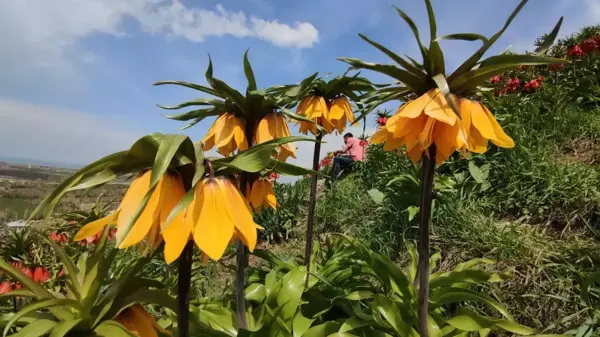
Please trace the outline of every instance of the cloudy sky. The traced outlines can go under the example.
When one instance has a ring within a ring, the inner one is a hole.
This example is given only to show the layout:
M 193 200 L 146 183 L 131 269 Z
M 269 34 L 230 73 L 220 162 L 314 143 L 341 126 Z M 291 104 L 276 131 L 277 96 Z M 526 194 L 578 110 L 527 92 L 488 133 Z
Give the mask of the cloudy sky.
M 163 118 L 155 103 L 172 104 L 200 97 L 197 93 L 180 88 L 152 87 L 152 83 L 158 80 L 174 79 L 203 83 L 208 52 L 214 60 L 215 75 L 241 90 L 245 89 L 242 61 L 243 52 L 250 47 L 250 56 L 260 87 L 296 82 L 314 72 L 340 74 L 347 68 L 335 57 L 356 57 L 375 62 L 388 62 L 384 56 L 361 40 L 356 33 L 362 33 L 400 53 L 416 56 L 416 46 L 409 29 L 390 7 L 390 3 L 403 9 L 417 21 L 423 36 L 427 36 L 426 10 L 421 0 L 309 0 L 305 1 L 271 0 L 8 0 L 0 3 L 0 155 L 71 164 L 83 164 L 115 151 L 126 149 L 137 138 L 151 132 L 175 133 L 182 124 Z M 550 31 L 560 16 L 565 15 L 562 35 L 573 32 L 585 24 L 600 23 L 600 4 L 595 0 L 531 0 L 492 51 L 531 49 L 532 41 L 540 35 Z M 500 28 L 519 0 L 432 0 L 438 19 L 438 33 L 476 32 L 489 36 Z M 446 42 L 442 44 L 450 70 L 477 47 L 475 43 Z M 213 120 L 207 120 L 185 132 L 195 140 L 201 140 Z M 309 166 L 311 153 L 309 145 L 301 145 L 296 163 Z M 327 136 L 325 151 L 340 148 L 341 136 Z M 379 82 L 388 80 L 365 73 L 368 77 Z M 366 127 L 372 130 L 372 119 Z M 350 131 L 362 132 L 361 127 Z

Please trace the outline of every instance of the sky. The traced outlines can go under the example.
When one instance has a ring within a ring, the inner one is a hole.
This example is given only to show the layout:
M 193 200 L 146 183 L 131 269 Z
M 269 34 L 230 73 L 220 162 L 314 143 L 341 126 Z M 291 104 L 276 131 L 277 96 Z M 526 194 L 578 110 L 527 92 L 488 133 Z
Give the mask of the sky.
M 417 22 L 422 36 L 429 36 L 424 2 L 416 0 L 312 0 L 300 1 L 278 0 L 12 0 L 0 1 L 0 157 L 13 157 L 73 165 L 83 165 L 108 154 L 126 149 L 138 138 L 152 132 L 175 133 L 185 132 L 194 141 L 201 140 L 213 121 L 208 119 L 185 131 L 178 130 L 184 123 L 163 118 L 164 112 L 156 104 L 170 105 L 205 96 L 190 89 L 166 86 L 154 87 L 152 83 L 161 80 L 181 80 L 205 84 L 204 74 L 209 52 L 213 60 L 214 75 L 244 93 L 246 84 L 242 63 L 243 53 L 247 49 L 260 88 L 280 84 L 293 84 L 315 72 L 336 75 L 348 69 L 337 57 L 356 57 L 370 62 L 393 63 L 386 56 L 360 39 L 357 34 L 362 33 L 398 53 L 418 57 L 418 50 L 411 31 L 389 4 L 402 8 Z M 550 31 L 561 15 L 565 17 L 561 35 L 569 34 L 588 24 L 600 24 L 600 3 L 596 0 L 531 0 L 489 54 L 498 53 L 510 47 L 512 51 L 531 50 L 533 41 L 539 36 Z M 500 28 L 519 0 L 432 0 L 438 21 L 438 35 L 473 31 L 490 37 Z M 452 70 L 478 47 L 477 42 L 444 41 L 442 45 L 448 69 Z M 297 157 L 292 163 L 310 167 L 313 144 L 299 143 Z M 343 143 L 341 135 L 329 135 L 324 138 L 323 152 L 339 149 Z M 392 82 L 389 78 L 364 71 L 365 76 L 378 83 Z M 367 134 L 374 132 L 374 118 L 370 118 L 366 126 Z M 361 134 L 363 126 L 348 129 L 355 134 Z

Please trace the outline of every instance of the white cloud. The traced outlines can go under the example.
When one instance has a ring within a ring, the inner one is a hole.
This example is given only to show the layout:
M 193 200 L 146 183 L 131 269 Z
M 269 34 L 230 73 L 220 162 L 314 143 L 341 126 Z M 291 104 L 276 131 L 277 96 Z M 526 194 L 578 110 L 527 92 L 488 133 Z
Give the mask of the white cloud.
M 24 102 L 0 99 L 0 144 L 5 144 L 0 149 L 0 155 L 4 156 L 24 158 L 34 158 L 41 161 L 72 164 L 84 164 L 116 151 L 127 149 L 140 135 L 134 132 L 120 128 L 118 122 L 82 112 L 42 106 Z
M 35 0 L 0 1 L 0 44 L 3 48 L 0 54 L 0 63 L 5 77 L 4 69 L 13 70 L 14 76 L 30 68 L 53 69 L 56 73 L 74 72 L 73 63 L 87 63 L 91 60 L 85 51 L 79 51 L 74 47 L 84 38 L 97 34 L 109 34 L 115 36 L 126 36 L 123 26 L 126 19 L 132 19 L 137 22 L 143 31 L 155 34 L 166 34 L 186 39 L 195 42 L 202 42 L 206 37 L 230 35 L 237 37 L 255 37 L 277 45 L 303 48 L 312 46 L 318 39 L 319 32 L 311 23 L 299 22 L 292 26 L 274 21 L 267 21 L 261 18 L 253 17 L 249 20 L 243 12 L 229 12 L 220 4 L 213 10 L 187 7 L 177 0 Z

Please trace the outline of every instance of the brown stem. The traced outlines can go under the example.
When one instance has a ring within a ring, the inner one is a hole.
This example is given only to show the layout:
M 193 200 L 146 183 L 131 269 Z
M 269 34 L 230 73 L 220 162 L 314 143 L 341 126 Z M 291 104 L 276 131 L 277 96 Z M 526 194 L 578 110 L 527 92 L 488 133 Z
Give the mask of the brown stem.
M 204 159 L 204 164 L 207 170 L 208 170 L 208 174 L 210 178 L 214 178 L 215 174 L 214 175 L 214 170 L 212 164 L 209 159 Z
M 244 244 L 238 239 L 236 242 L 236 278 L 235 282 L 236 288 L 236 305 L 238 329 L 243 329 L 247 330 L 248 325 L 245 310 L 245 270 L 248 263 L 248 253 Z M 250 173 L 242 171 L 240 174 L 240 189 L 244 197 L 247 197 L 248 186 L 251 186 L 254 178 Z M 250 148 L 253 144 L 254 132 L 254 124 L 246 120 L 245 135 Z
M 306 265 L 308 271 L 310 271 L 310 267 L 312 251 L 313 247 L 313 237 L 314 215 L 316 204 L 316 198 L 317 178 L 316 174 L 311 177 L 311 186 L 309 199 L 307 227 L 306 235 L 305 254 L 304 264 Z M 316 141 L 314 147 L 313 160 L 313 164 L 312 169 L 317 172 L 319 168 L 319 160 L 321 145 L 322 134 L 320 132 L 316 137 Z M 308 277 L 306 282 L 308 283 Z
M 428 326 L 428 310 L 429 288 L 430 234 L 431 213 L 433 193 L 433 181 L 435 172 L 436 150 L 435 145 L 431 145 L 429 149 L 429 156 L 424 155 L 422 159 L 421 170 L 422 170 L 421 185 L 420 212 L 419 237 L 419 266 L 418 270 L 419 276 L 419 292 L 418 305 L 419 333 L 421 337 L 429 337 Z
M 189 313 L 190 295 L 191 273 L 192 266 L 193 246 L 193 242 L 188 242 L 184 250 L 179 258 L 178 293 L 177 297 L 178 301 L 178 336 L 183 337 L 189 337 Z

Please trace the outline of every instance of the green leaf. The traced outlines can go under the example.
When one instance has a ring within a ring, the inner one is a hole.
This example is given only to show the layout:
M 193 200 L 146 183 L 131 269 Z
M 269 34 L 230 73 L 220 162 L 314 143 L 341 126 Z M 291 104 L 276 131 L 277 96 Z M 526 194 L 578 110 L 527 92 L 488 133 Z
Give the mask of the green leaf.
M 469 33 L 454 33 L 456 34 L 451 34 L 442 36 L 435 39 L 435 41 L 450 40 L 476 41 L 479 40 L 486 44 L 488 41 L 487 37 L 484 36 L 479 34 Z
M 598 282 L 600 282 L 600 270 L 599 272 L 595 272 L 588 275 L 584 281 L 581 286 L 581 290 L 580 295 L 583 300 L 590 308 L 591 308 L 595 307 L 591 300 L 589 295 L 590 291 L 590 287 L 594 284 Z
M 423 58 L 423 64 L 427 64 L 428 62 L 428 56 L 426 48 L 423 45 L 420 38 L 417 26 L 416 25 L 412 19 L 404 12 L 398 8 L 394 6 L 394 7 L 396 11 L 404 20 L 409 26 L 411 28 L 420 50 Z
M 305 267 L 299 267 L 292 270 L 282 277 L 282 286 L 277 296 L 277 302 L 279 306 L 283 306 L 280 316 L 285 321 L 293 319 L 299 307 L 306 280 L 307 274 Z
M 471 175 L 475 181 L 476 183 L 481 184 L 484 182 L 482 170 L 478 166 L 477 167 L 473 161 L 469 161 L 468 165 L 468 169 Z
M 323 175 L 316 171 L 297 166 L 295 165 L 280 161 L 273 161 L 273 162 L 275 166 L 271 168 L 271 171 L 279 173 L 284 175 L 295 176 L 303 176 L 308 174 L 311 175 Z
M 224 108 L 225 106 L 224 102 L 217 99 L 201 98 L 192 101 L 188 101 L 174 106 L 168 106 L 157 104 L 157 106 L 163 109 L 168 110 L 175 110 L 187 107 L 194 106 L 213 106 L 216 108 Z
M 72 175 L 56 187 L 49 195 L 44 198 L 30 215 L 29 219 L 33 219 L 39 214 L 43 212 L 44 217 L 48 217 L 62 197 L 72 186 L 74 186 L 83 179 L 87 178 L 108 168 L 122 164 L 128 151 L 122 151 L 107 156 L 90 164 L 79 170 Z
M 456 328 L 465 331 L 477 331 L 489 328 L 499 328 L 506 331 L 522 335 L 530 335 L 536 332 L 534 329 L 524 326 L 512 321 L 507 320 L 493 319 L 484 317 L 473 311 L 464 307 L 459 306 L 454 317 L 450 318 L 447 323 Z
M 57 323 L 56 321 L 45 319 L 38 319 L 24 327 L 18 332 L 14 334 L 10 335 L 10 337 L 40 337 L 46 335 Z
M 418 264 L 418 254 L 417 249 L 414 243 L 412 242 L 407 242 L 406 245 L 407 251 L 410 257 L 409 264 L 409 272 L 408 276 L 410 281 L 414 281 L 415 280 L 417 276 Z
M 470 289 L 451 287 L 447 288 L 444 288 L 432 291 L 430 301 L 435 302 L 435 306 L 438 307 L 451 303 L 470 302 L 479 302 L 497 310 L 500 313 L 508 320 L 514 320 L 511 314 L 499 303 L 488 296 L 479 292 Z
M 353 67 L 359 69 L 366 69 L 378 72 L 390 76 L 400 81 L 415 92 L 418 93 L 427 91 L 426 82 L 423 82 L 420 78 L 405 70 L 399 68 L 395 66 L 365 62 L 361 60 L 353 58 L 337 58 L 341 61 L 349 64 Z
M 445 64 L 443 52 L 440 47 L 438 42 L 432 41 L 429 51 L 430 74 L 441 75 L 439 74 L 445 75 Z
M 262 303 L 264 301 L 265 297 L 265 288 L 263 284 L 258 283 L 254 283 L 247 286 L 244 293 L 245 295 L 245 299 L 248 301 L 254 301 L 258 303 Z
M 433 43 L 437 35 L 437 28 L 435 16 L 434 12 L 433 7 L 430 0 L 425 0 L 426 7 L 427 9 L 430 28 L 430 39 Z
M 192 83 L 183 81 L 166 80 L 164 81 L 160 81 L 156 82 L 153 84 L 154 86 L 167 85 L 176 85 L 186 87 L 213 95 L 213 96 L 222 97 L 218 92 L 208 87 Z
M 52 240 L 45 238 L 46 243 L 50 244 L 54 251 L 58 256 L 65 269 L 66 274 L 69 278 L 71 285 L 74 289 L 77 297 L 81 296 L 81 285 L 77 278 L 78 270 L 74 263 L 72 259 L 57 243 Z
M 64 337 L 68 333 L 81 322 L 83 321 L 83 317 L 78 319 L 62 321 L 61 321 L 57 324 L 55 326 L 52 330 L 52 332 L 49 337 Z
M 35 298 L 36 296 L 35 294 L 30 291 L 26 289 L 15 289 L 10 292 L 2 294 L 0 294 L 0 299 L 8 298 L 13 297 L 24 297 Z
M 541 44 L 536 48 L 535 52 L 538 54 L 542 54 L 546 52 L 554 43 L 555 40 L 560 30 L 563 20 L 564 17 L 561 16 L 559 20 L 551 32 L 551 33 L 546 36 L 545 37 Z
M 411 327 L 405 322 L 400 314 L 400 312 L 392 300 L 383 295 L 376 295 L 373 303 L 372 304 L 372 309 L 377 311 L 394 330 L 398 335 L 402 336 L 406 336 L 409 334 Z
M 242 171 L 254 173 L 259 172 L 266 168 L 271 161 L 275 153 L 274 147 L 270 146 L 263 146 L 258 149 L 254 150 L 258 146 L 251 149 L 255 151 L 248 150 L 237 155 L 230 161 L 224 162 L 226 161 L 218 162 L 218 163 L 228 167 L 234 168 Z M 217 165 L 217 160 L 213 162 Z
M 423 81 L 426 81 L 427 78 L 425 73 L 420 69 L 393 52 L 382 45 L 370 39 L 362 34 L 358 35 L 364 40 L 384 53 L 412 74 L 418 77 Z
M 319 325 L 314 326 L 307 331 L 302 337 L 326 337 L 337 332 L 342 324 L 333 321 L 329 321 Z
M 188 150 L 191 146 L 192 151 L 190 155 L 194 156 L 193 149 L 193 145 L 190 139 L 185 135 L 165 135 L 158 148 L 152 169 L 150 181 L 150 188 L 155 187 L 166 172 L 176 154 L 183 146 L 184 142 L 188 142 Z M 195 159 L 194 157 L 189 159 Z
M 117 175 L 111 168 L 107 168 L 102 171 L 94 175 L 90 178 L 74 186 L 67 189 L 66 192 L 69 192 L 77 190 L 86 189 L 97 186 L 102 185 L 116 179 Z
M 302 337 L 310 328 L 315 319 L 310 319 L 303 316 L 301 311 L 298 311 L 298 312 L 294 318 L 292 326 L 293 326 L 293 336 L 296 337 Z
M 38 310 L 59 306 L 72 307 L 78 311 L 82 311 L 82 307 L 80 303 L 76 301 L 71 299 L 62 298 L 55 298 L 38 301 L 31 303 L 25 306 L 14 315 L 6 325 L 3 332 L 3 336 L 6 336 L 11 327 L 22 317 L 30 313 L 34 312 Z M 72 319 L 72 317 L 68 317 L 70 318 L 65 319 Z
M 100 323 L 94 330 L 94 331 L 98 337 L 138 337 L 120 324 L 117 321 L 107 320 Z
M 36 298 L 40 300 L 54 298 L 54 295 L 21 271 L 15 268 L 0 258 L 0 269 L 4 270 L 8 274 L 13 278 L 19 281 L 23 286 L 34 294 Z M 66 311 L 65 314 L 57 317 L 64 319 L 68 318 L 70 316 Z
M 209 304 L 207 305 L 203 305 L 197 308 L 192 308 L 192 310 L 199 321 L 212 329 L 225 333 L 230 336 L 236 336 L 237 334 L 235 314 L 230 310 L 219 305 L 213 304 Z
M 212 78 L 212 86 L 220 93 L 226 98 L 230 99 L 231 101 L 241 109 L 243 109 L 245 105 L 246 100 L 244 96 L 240 92 L 236 90 L 231 87 L 225 82 L 215 78 Z
M 485 53 L 497 40 L 505 31 L 511 23 L 516 16 L 518 14 L 528 1 L 529 0 L 522 0 L 519 4 L 511 14 L 505 23 L 503 27 L 476 52 L 470 57 L 460 66 L 455 71 L 449 78 L 449 82 L 453 82 L 454 79 L 471 70 L 477 64 L 480 59 Z
M 244 72 L 246 77 L 248 81 L 248 90 L 255 90 L 257 89 L 257 85 L 256 81 L 255 76 L 248 58 L 248 54 L 249 48 L 244 54 Z
M 340 333 L 344 333 L 350 331 L 366 326 L 370 325 L 370 322 L 361 319 L 356 316 L 352 316 L 343 323 L 339 330 Z
M 372 190 L 368 190 L 367 192 L 373 201 L 377 204 L 382 204 L 384 201 L 386 197 L 386 195 L 382 192 L 377 189 L 370 189 Z
M 194 119 L 196 123 L 202 120 L 207 117 L 213 116 L 217 116 L 223 113 L 224 111 L 220 109 L 212 108 L 206 109 L 199 109 L 190 111 L 185 113 L 174 115 L 163 115 L 164 117 L 175 120 L 181 121 L 185 121 L 189 120 Z
M 482 61 L 480 65 L 480 69 L 485 67 L 497 65 L 509 65 L 507 64 L 516 65 L 538 65 L 557 64 L 561 64 L 570 63 L 567 60 L 550 57 L 534 55 L 505 54 L 504 54 L 502 55 L 498 55 L 492 56 Z

